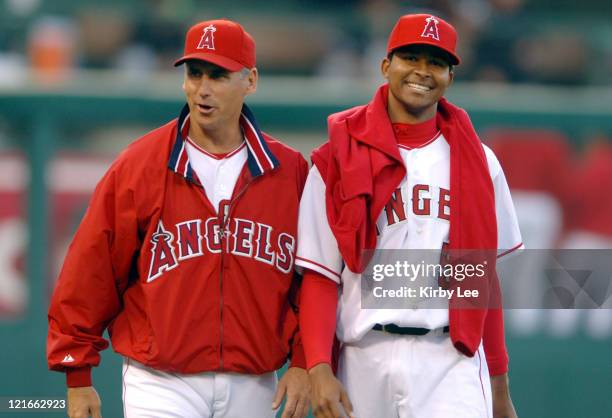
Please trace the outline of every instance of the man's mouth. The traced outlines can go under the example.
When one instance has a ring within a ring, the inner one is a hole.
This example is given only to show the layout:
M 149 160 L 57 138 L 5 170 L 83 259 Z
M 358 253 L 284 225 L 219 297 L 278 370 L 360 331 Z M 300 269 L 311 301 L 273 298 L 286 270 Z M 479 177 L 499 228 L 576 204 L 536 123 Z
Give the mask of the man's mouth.
M 433 89 L 432 88 L 428 86 L 422 84 L 411 82 L 409 82 L 407 83 L 408 87 L 416 91 L 423 92 L 428 92 Z
M 202 104 L 198 104 L 197 107 L 200 113 L 207 115 L 212 113 L 213 112 L 215 108 L 213 106 Z

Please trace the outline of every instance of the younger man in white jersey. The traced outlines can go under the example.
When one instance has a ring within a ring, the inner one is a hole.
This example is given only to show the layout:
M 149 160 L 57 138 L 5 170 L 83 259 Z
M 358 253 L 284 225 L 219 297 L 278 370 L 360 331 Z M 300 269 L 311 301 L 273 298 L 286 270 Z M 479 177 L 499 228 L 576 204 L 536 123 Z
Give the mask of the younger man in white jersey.
M 345 414 L 361 417 L 445 417 L 517 417 L 509 395 L 507 373 L 508 359 L 504 341 L 502 312 L 499 306 L 468 310 L 452 308 L 436 309 L 363 309 L 361 295 L 362 274 L 367 263 L 363 250 L 439 250 L 446 245 L 452 250 L 470 249 L 491 250 L 502 255 L 523 246 L 505 176 L 494 154 L 480 142 L 465 112 L 442 98 L 453 79 L 453 66 L 458 64 L 455 29 L 442 19 L 429 15 L 407 15 L 400 18 L 390 36 L 381 71 L 388 83 L 380 87 L 370 104 L 329 116 L 329 141 L 312 153 L 313 163 L 300 204 L 299 241 L 296 264 L 305 270 L 300 311 L 300 324 L 313 392 L 313 408 L 316 417 L 339 417 Z M 342 345 L 337 380 L 331 368 L 334 330 Z M 496 280 L 491 280 L 491 294 L 500 295 Z

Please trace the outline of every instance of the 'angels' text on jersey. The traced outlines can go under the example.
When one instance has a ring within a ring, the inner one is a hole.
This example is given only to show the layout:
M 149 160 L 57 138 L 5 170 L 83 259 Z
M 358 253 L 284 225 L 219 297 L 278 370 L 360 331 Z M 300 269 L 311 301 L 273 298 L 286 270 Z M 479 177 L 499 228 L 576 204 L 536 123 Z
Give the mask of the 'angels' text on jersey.
M 176 268 L 182 260 L 203 256 L 205 252 L 212 254 L 224 252 L 239 256 L 252 258 L 260 262 L 274 266 L 283 273 L 288 273 L 293 268 L 295 244 L 296 240 L 292 235 L 285 233 L 274 233 L 272 226 L 250 220 L 238 218 L 233 218 L 229 220 L 225 228 L 221 230 L 217 216 L 206 219 L 195 219 L 177 223 L 173 229 L 166 228 L 160 219 L 156 230 L 151 237 L 151 260 L 147 282 L 157 279 L 166 271 Z
M 415 184 L 411 192 L 402 188 L 397 188 L 393 193 L 389 201 L 384 208 L 387 222 L 386 226 L 390 226 L 400 222 L 406 221 L 408 211 L 417 216 L 427 216 L 434 217 L 445 220 L 450 220 L 450 191 L 444 188 L 423 184 Z

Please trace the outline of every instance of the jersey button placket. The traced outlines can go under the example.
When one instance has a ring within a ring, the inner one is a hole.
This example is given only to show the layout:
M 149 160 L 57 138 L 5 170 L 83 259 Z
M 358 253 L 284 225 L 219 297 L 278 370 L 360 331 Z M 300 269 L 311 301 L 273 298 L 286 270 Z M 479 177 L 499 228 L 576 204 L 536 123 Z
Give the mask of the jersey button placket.
M 216 180 L 215 189 L 214 194 L 215 192 L 215 197 L 218 201 L 228 199 L 227 192 L 227 188 L 225 182 L 224 184 L 225 171 L 223 167 L 224 161 L 221 161 L 217 167 L 216 172 Z
M 420 163 L 421 159 L 419 157 L 420 151 L 421 150 L 417 149 L 411 152 L 411 165 L 413 168 L 412 173 L 411 173 L 415 180 L 421 179 L 420 178 L 422 170 L 422 164 Z

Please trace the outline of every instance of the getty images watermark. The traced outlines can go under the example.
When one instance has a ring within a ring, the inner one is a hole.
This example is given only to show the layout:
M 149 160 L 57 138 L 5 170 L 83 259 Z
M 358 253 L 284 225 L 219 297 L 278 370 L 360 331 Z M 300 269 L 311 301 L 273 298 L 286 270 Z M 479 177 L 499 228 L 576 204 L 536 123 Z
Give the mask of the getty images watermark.
M 450 303 L 457 308 L 554 309 L 599 309 L 612 308 L 612 250 L 523 250 L 508 257 L 498 258 L 499 251 L 469 250 L 378 250 L 369 254 L 370 261 L 361 278 L 362 309 L 447 309 Z
M 422 260 L 416 263 L 405 260 L 398 260 L 392 264 L 376 263 L 371 266 L 372 271 L 371 278 L 376 282 L 381 282 L 386 279 L 404 280 L 412 284 L 420 279 L 419 285 L 403 285 L 398 288 L 387 288 L 382 284 L 373 287 L 372 291 L 374 298 L 441 298 L 450 299 L 454 297 L 479 297 L 479 289 L 463 289 L 459 286 L 453 287 L 443 287 L 439 285 L 440 279 L 447 281 L 454 280 L 458 282 L 462 282 L 467 279 L 481 279 L 485 277 L 487 263 L 485 259 L 482 263 L 472 264 L 459 263 L 443 265 L 439 263 L 431 264 Z

